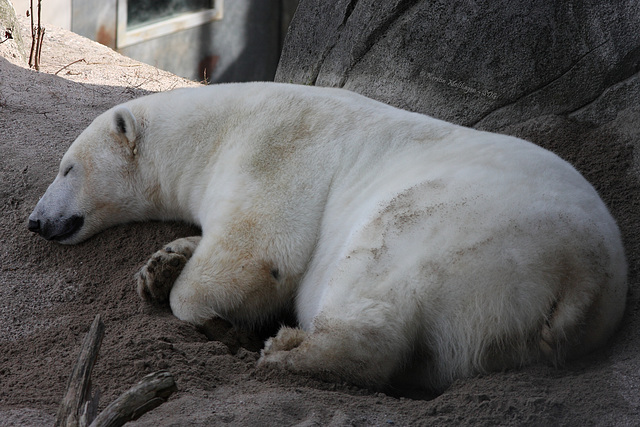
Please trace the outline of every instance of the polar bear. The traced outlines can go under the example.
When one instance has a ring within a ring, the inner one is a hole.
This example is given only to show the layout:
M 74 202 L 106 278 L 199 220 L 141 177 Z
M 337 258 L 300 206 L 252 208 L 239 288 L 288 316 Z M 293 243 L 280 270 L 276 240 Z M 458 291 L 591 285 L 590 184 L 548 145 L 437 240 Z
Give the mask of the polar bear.
M 259 365 L 346 381 L 372 388 L 410 385 L 441 392 L 456 378 L 543 361 L 555 363 L 580 356 L 604 344 L 617 326 L 625 308 L 627 268 L 618 226 L 593 188 L 575 169 L 555 155 L 531 143 L 513 137 L 477 131 L 392 107 L 345 90 L 270 83 L 249 83 L 176 90 L 135 99 L 103 113 L 75 140 L 61 161 L 59 173 L 29 217 L 29 230 L 62 244 L 75 244 L 116 223 L 154 219 L 187 221 L 201 226 L 202 235 L 176 240 L 154 254 L 138 275 L 138 291 L 143 299 L 168 303 L 176 317 L 199 326 L 216 317 L 250 328 L 275 320 L 288 308 L 294 309 L 297 327 L 284 327 L 264 345 Z

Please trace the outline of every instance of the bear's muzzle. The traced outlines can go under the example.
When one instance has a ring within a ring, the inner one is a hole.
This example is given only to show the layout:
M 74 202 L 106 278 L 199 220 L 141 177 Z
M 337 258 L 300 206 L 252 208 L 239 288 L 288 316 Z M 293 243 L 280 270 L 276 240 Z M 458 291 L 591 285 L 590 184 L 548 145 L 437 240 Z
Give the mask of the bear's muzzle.
M 33 215 L 29 218 L 28 229 L 32 232 L 37 233 L 47 240 L 63 241 L 68 239 L 81 229 L 84 224 L 84 216 L 74 215 L 68 218 L 51 221 L 46 220 L 42 221 Z

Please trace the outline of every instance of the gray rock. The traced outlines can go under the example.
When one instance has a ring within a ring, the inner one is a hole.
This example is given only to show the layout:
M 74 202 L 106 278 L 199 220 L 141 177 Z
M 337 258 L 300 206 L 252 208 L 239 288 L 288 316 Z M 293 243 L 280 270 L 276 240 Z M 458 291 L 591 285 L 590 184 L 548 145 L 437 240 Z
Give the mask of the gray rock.
M 1 51 L 2 55 L 11 55 L 18 58 L 24 63 L 28 60 L 24 43 L 19 30 L 19 25 L 16 19 L 15 9 L 9 0 L 0 0 L 0 45 L 4 45 Z
M 471 2 L 392 0 L 383 2 L 372 0 L 306 0 L 301 2 L 287 36 L 275 80 L 347 88 L 398 106 L 469 126 L 494 129 L 544 114 L 567 114 L 582 109 L 601 96 L 606 89 L 634 75 L 640 67 L 640 8 L 634 0 L 616 2 L 586 1 L 493 1 L 482 5 Z

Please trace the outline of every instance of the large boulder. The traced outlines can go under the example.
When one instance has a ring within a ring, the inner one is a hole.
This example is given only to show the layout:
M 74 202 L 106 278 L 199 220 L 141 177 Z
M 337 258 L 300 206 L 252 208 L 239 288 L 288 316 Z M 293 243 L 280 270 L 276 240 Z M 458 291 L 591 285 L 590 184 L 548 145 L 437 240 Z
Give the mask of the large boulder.
M 383 2 L 372 0 L 304 0 L 300 4 L 287 36 L 275 80 L 317 85 L 344 87 L 398 106 L 469 126 L 477 126 L 494 129 L 545 114 L 578 114 L 611 88 L 625 82 L 640 69 L 640 34 L 637 30 L 640 12 L 635 1 L 603 2 L 597 0 L 556 2 L 552 1 L 501 0 L 479 5 L 474 2 L 392 0 Z
M 0 0 L 0 54 L 3 56 L 10 56 L 17 59 L 19 61 L 26 62 L 28 60 L 25 47 L 19 28 L 19 24 L 16 18 L 15 10 L 12 4 L 9 0 Z
M 628 258 L 630 291 L 627 312 L 620 330 L 609 347 L 586 361 L 585 371 L 578 373 L 560 369 L 552 381 L 554 392 L 535 384 L 535 374 L 509 378 L 531 382 L 520 401 L 509 409 L 521 414 L 527 411 L 525 401 L 535 402 L 538 396 L 552 393 L 555 404 L 544 402 L 538 409 L 568 423 L 623 424 L 629 422 L 627 409 L 640 407 L 637 385 L 640 381 L 640 300 L 639 295 L 640 235 L 640 30 L 640 9 L 635 0 L 607 1 L 591 0 L 462 2 L 414 0 L 302 0 L 290 27 L 276 75 L 276 81 L 347 88 L 390 104 L 467 126 L 523 137 L 551 150 L 575 165 L 596 187 L 618 221 L 624 238 Z M 461 412 L 488 419 L 493 408 L 471 400 Z M 481 379 L 462 387 L 493 395 L 493 386 Z M 511 402 L 514 396 L 507 393 L 502 398 Z M 440 397 L 446 400 L 453 389 Z

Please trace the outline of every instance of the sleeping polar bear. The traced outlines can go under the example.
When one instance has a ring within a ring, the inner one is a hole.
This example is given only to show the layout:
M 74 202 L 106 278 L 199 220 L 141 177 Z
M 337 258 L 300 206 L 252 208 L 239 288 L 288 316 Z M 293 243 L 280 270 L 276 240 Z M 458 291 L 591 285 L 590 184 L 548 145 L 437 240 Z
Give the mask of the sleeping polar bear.
M 136 99 L 103 113 L 79 136 L 62 159 L 59 172 L 29 218 L 29 229 L 59 243 L 75 244 L 114 224 L 148 219 L 183 220 L 200 225 L 203 236 L 179 239 L 154 255 L 139 273 L 138 291 L 144 299 L 169 302 L 175 317 L 199 325 L 219 316 L 237 325 L 255 326 L 278 319 L 283 310 L 293 306 L 299 328 L 284 327 L 266 343 L 259 364 L 379 388 L 391 384 L 411 384 L 438 391 L 447 387 L 455 378 L 547 360 L 554 363 L 582 355 L 605 343 L 622 317 L 626 294 L 626 264 L 618 228 L 596 191 L 571 166 L 553 154 L 521 139 L 464 128 L 386 105 L 344 90 L 268 83 L 250 83 L 177 90 Z

